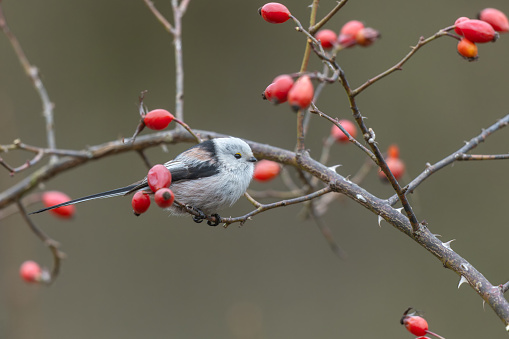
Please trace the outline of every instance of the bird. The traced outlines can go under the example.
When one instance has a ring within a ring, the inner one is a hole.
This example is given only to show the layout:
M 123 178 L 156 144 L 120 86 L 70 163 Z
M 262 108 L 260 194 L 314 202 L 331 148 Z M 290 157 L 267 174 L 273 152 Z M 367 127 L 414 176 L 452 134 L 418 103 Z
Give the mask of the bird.
M 163 165 L 170 171 L 172 178 L 170 188 L 173 192 L 178 203 L 167 208 L 171 215 L 182 216 L 188 214 L 186 206 L 196 211 L 198 215 L 193 217 L 194 222 L 201 222 L 208 215 L 215 216 L 215 222 L 207 221 L 209 225 L 214 226 L 218 225 L 221 219 L 218 212 L 224 208 L 233 205 L 246 191 L 253 177 L 254 165 L 257 160 L 248 144 L 240 138 L 232 137 L 225 137 L 207 140 L 193 146 Z M 127 195 L 140 190 L 150 192 L 147 177 L 128 186 L 90 195 L 38 210 L 28 214 L 36 214 L 56 208 L 92 200 Z

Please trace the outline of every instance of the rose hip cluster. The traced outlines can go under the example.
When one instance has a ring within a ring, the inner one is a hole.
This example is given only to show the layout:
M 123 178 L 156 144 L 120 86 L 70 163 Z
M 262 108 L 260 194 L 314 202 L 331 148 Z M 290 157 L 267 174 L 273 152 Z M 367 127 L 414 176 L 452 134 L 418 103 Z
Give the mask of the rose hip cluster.
M 147 182 L 154 196 L 154 200 L 159 207 L 164 208 L 170 207 L 174 201 L 174 194 L 169 188 L 171 184 L 171 172 L 163 165 L 159 164 L 152 167 L 149 171 L 147 177 Z M 135 215 L 139 216 L 141 214 L 147 211 L 151 202 L 149 192 L 141 191 L 137 191 L 132 198 L 132 207 Z
M 316 33 L 315 38 L 320 41 L 322 47 L 326 50 L 334 48 L 349 48 L 358 45 L 365 47 L 369 46 L 373 43 L 380 37 L 380 33 L 373 28 L 365 26 L 361 21 L 355 20 L 351 20 L 344 24 L 338 35 L 333 31 L 329 29 L 322 29 Z
M 414 335 L 419 337 L 415 339 L 431 339 L 424 335 L 430 335 L 440 339 L 444 339 L 443 337 L 433 332 L 429 331 L 427 321 L 423 317 L 419 316 L 414 313 L 409 313 L 413 308 L 408 308 L 404 313 L 400 321 L 401 324 L 404 325 L 407 330 Z
M 291 76 L 286 73 L 275 78 L 267 87 L 261 96 L 266 100 L 275 104 L 280 104 L 286 102 L 296 111 L 307 108 L 312 102 L 314 94 L 314 88 L 309 74 Z M 378 31 L 369 27 L 365 27 L 363 23 L 359 21 L 353 20 L 346 23 L 342 28 L 338 36 L 334 31 L 326 29 L 318 31 L 314 36 L 325 50 L 337 47 L 336 52 L 340 49 L 355 46 L 353 45 L 369 46 L 380 36 Z M 264 20 L 270 23 L 279 24 L 286 22 L 291 18 L 299 24 L 297 19 L 293 17 L 287 7 L 279 3 L 272 2 L 264 5 L 258 11 Z M 293 78 L 297 78 L 296 82 Z
M 300 77 L 294 82 L 292 76 L 285 74 L 276 77 L 271 84 L 267 87 L 262 95 L 263 99 L 267 100 L 275 104 L 283 103 L 288 101 L 293 110 L 297 111 L 300 109 L 306 109 L 312 102 L 314 94 L 314 89 L 310 78 L 307 74 Z
M 478 49 L 476 43 L 482 43 L 493 42 L 497 40 L 499 36 L 499 33 L 505 33 L 509 31 L 509 22 L 507 16 L 499 10 L 492 8 L 484 8 L 478 15 L 478 19 L 470 19 L 466 17 L 461 17 L 456 20 L 454 24 L 454 31 L 461 37 L 457 47 L 458 53 L 469 61 L 477 60 L 478 56 Z

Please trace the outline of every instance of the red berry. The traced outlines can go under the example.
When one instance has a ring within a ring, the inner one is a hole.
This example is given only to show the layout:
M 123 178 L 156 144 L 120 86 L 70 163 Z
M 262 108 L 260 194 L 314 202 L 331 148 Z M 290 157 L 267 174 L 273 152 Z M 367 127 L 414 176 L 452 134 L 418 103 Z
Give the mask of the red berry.
M 401 159 L 397 158 L 387 157 L 387 159 L 385 159 L 387 165 L 392 173 L 396 179 L 397 180 L 399 180 L 405 172 L 405 165 L 403 161 Z M 381 179 L 386 180 L 387 180 L 386 176 L 384 172 L 380 171 L 378 174 Z
M 70 201 L 71 199 L 67 194 L 57 191 L 48 191 L 43 193 L 42 197 L 42 201 L 45 207 L 49 207 Z M 63 218 L 70 218 L 74 216 L 76 208 L 73 204 L 68 206 L 64 206 L 50 210 L 49 212 L 56 216 Z
M 353 20 L 349 21 L 343 25 L 340 31 L 340 34 L 348 35 L 352 35 L 355 36 L 359 31 L 365 27 L 363 23 L 357 20 Z
M 337 36 L 335 32 L 331 30 L 327 29 L 323 29 L 323 30 L 318 31 L 315 36 L 316 39 L 320 41 L 321 44 L 324 49 L 329 49 L 333 47 L 336 43 L 337 39 Z
M 273 95 L 273 91 L 274 83 L 271 83 L 265 90 L 262 94 L 262 98 L 265 100 L 267 100 L 270 102 L 275 103 L 274 97 Z
M 398 146 L 395 144 L 388 146 L 387 155 L 387 157 L 390 158 L 399 158 L 400 151 Z
M 276 162 L 264 159 L 256 163 L 254 172 L 253 177 L 256 180 L 262 182 L 268 181 L 276 177 L 279 173 L 281 168 L 279 164 Z
M 459 42 L 457 46 L 457 50 L 459 54 L 468 60 L 471 61 L 477 60 L 478 56 L 478 49 L 476 44 L 472 42 L 465 38 L 462 38 Z
M 284 74 L 285 75 L 280 75 L 275 78 L 270 86 L 273 85 L 270 90 L 271 92 L 272 98 L 271 102 L 273 102 L 277 104 L 286 102 L 288 99 L 288 94 L 290 90 L 294 84 L 293 78 L 291 76 Z
M 156 109 L 147 113 L 143 119 L 144 124 L 149 128 L 155 130 L 160 130 L 165 129 L 174 118 L 174 116 L 169 112 L 163 109 Z
M 147 182 L 151 190 L 155 192 L 161 188 L 166 188 L 170 186 L 172 178 L 170 171 L 163 165 L 157 164 L 150 169 L 147 176 Z
M 296 111 L 300 109 L 304 109 L 308 107 L 312 102 L 314 93 L 314 89 L 311 81 L 309 76 L 305 75 L 298 79 L 290 90 L 288 94 L 288 100 L 291 107 Z
M 154 200 L 159 207 L 164 208 L 170 207 L 173 204 L 174 200 L 174 195 L 172 191 L 168 188 L 162 188 L 158 190 L 157 191 L 154 196 Z
M 457 19 L 454 24 L 455 26 L 461 22 L 468 20 L 471 20 L 467 17 L 461 17 Z M 454 29 L 457 34 L 462 36 L 463 34 L 459 28 L 458 27 L 454 27 L 456 28 Z
M 258 10 L 259 13 L 265 21 L 270 22 L 268 23 L 278 24 L 286 22 L 290 17 L 290 13 L 288 9 L 283 5 L 279 3 L 272 2 L 266 4 Z
M 337 142 L 345 143 L 349 141 L 349 139 L 347 135 L 342 132 L 340 128 L 335 125 L 333 125 L 331 130 L 331 134 Z M 355 124 L 348 120 L 339 120 L 339 122 L 344 129 L 345 129 L 354 139 L 357 133 L 357 132 Z
M 485 8 L 480 12 L 478 17 L 479 19 L 488 23 L 493 27 L 495 31 L 500 32 L 509 32 L 509 22 L 507 17 L 504 13 L 499 10 L 492 8 Z
M 456 26 L 461 32 L 463 36 L 472 42 L 477 43 L 484 43 L 496 40 L 498 37 L 498 33 L 496 33 L 492 26 L 486 22 L 480 20 L 470 19 L 458 23 Z
M 418 339 L 432 339 L 426 336 L 422 336 L 420 337 L 415 338 Z
M 340 34 L 338 37 L 338 44 L 342 46 L 347 48 L 352 47 L 357 44 L 356 39 L 357 38 L 353 35 L 346 35 Z
M 32 261 L 26 261 L 21 265 L 20 270 L 20 275 L 23 280 L 30 283 L 33 283 L 41 281 L 42 271 L 41 267 L 36 262 Z
M 362 45 L 360 46 L 366 47 L 370 45 L 376 41 L 379 38 L 380 34 L 378 31 L 370 27 L 366 27 L 362 29 L 355 35 L 355 37 L 357 44 Z
M 403 319 L 403 322 L 407 330 L 414 335 L 419 336 L 423 336 L 427 333 L 428 329 L 428 325 L 427 321 L 423 318 L 419 316 L 408 316 Z
M 356 35 L 364 28 L 364 24 L 362 22 L 355 20 L 351 20 L 343 25 L 340 31 L 338 38 L 338 42 L 341 46 L 346 47 L 352 47 L 357 43 L 356 39 Z
M 147 192 L 139 191 L 137 191 L 134 195 L 132 199 L 132 207 L 135 215 L 139 215 L 146 212 L 148 209 L 151 203 L 150 198 Z

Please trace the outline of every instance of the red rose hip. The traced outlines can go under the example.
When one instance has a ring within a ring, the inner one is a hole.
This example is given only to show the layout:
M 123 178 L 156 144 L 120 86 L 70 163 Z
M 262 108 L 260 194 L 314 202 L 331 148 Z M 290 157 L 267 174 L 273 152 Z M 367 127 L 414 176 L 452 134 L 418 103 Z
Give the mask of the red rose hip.
M 271 2 L 266 4 L 258 10 L 259 13 L 265 21 L 270 22 L 268 23 L 278 24 L 286 22 L 290 17 L 290 11 L 284 5 L 275 2 Z
M 414 335 L 419 336 L 423 336 L 427 334 L 428 330 L 428 325 L 427 321 L 423 318 L 419 316 L 407 316 L 403 319 L 403 323 L 407 330 Z
M 253 177 L 256 180 L 262 182 L 268 181 L 274 179 L 280 172 L 281 167 L 278 163 L 270 160 L 263 159 L 256 163 L 254 172 Z
M 273 81 L 271 85 L 269 85 L 272 98 L 271 102 L 273 102 L 277 104 L 286 102 L 288 99 L 288 94 L 290 90 L 294 84 L 293 78 L 287 74 L 283 74 L 276 77 Z
M 151 203 L 150 198 L 147 192 L 139 191 L 137 191 L 134 195 L 132 199 L 132 207 L 135 215 L 138 216 L 143 213 L 145 213 L 148 209 Z
M 498 38 L 498 35 L 490 24 L 480 20 L 470 19 L 457 23 L 455 28 L 459 29 L 464 37 L 472 42 L 477 43 L 484 43 L 494 41 Z
M 349 137 L 341 131 L 341 129 L 335 125 L 333 125 L 331 130 L 331 134 L 337 142 L 343 143 L 347 143 L 349 141 Z M 357 132 L 355 124 L 348 120 L 339 120 L 340 125 L 354 138 L 356 137 Z
M 288 101 L 291 107 L 296 111 L 300 109 L 306 109 L 311 103 L 313 99 L 314 93 L 314 89 L 310 77 L 305 74 L 298 79 L 290 90 L 288 94 Z
M 31 283 L 35 283 L 41 281 L 42 274 L 42 270 L 40 266 L 36 262 L 32 261 L 26 261 L 21 265 L 19 273 L 22 279 L 27 282 Z
M 354 46 L 357 42 L 356 41 L 356 37 L 360 30 L 361 30 L 365 27 L 363 23 L 357 20 L 351 20 L 344 24 L 340 31 L 338 38 L 338 42 L 341 46 L 346 47 L 350 47 Z
M 495 31 L 500 32 L 509 32 L 509 22 L 507 16 L 501 11 L 497 9 L 491 8 L 484 8 L 479 14 L 478 18 L 483 21 L 489 23 L 493 27 Z
M 164 165 L 158 164 L 150 169 L 147 176 L 147 182 L 151 190 L 154 192 L 161 188 L 168 188 L 171 184 L 172 177 L 170 172 Z
M 461 22 L 468 20 L 471 20 L 467 17 L 461 17 L 456 20 L 454 26 L 455 24 L 455 26 Z M 459 28 L 458 27 L 454 27 L 456 28 L 454 29 L 457 34 L 462 36 L 463 34 Z
M 72 199 L 68 195 L 62 192 L 56 191 L 48 191 L 43 193 L 42 197 L 42 201 L 45 207 L 49 207 L 70 201 Z M 70 205 L 68 206 L 64 206 L 50 210 L 49 212 L 58 217 L 67 219 L 73 217 L 76 209 L 74 205 Z
M 337 36 L 335 32 L 331 30 L 327 29 L 323 29 L 323 30 L 318 31 L 315 36 L 316 39 L 320 41 L 321 44 L 324 49 L 330 49 L 336 44 L 337 40 Z
M 154 200 L 159 207 L 163 208 L 167 208 L 171 206 L 173 204 L 174 200 L 174 195 L 172 191 L 168 188 L 162 188 L 158 190 L 157 191 L 154 196 Z
M 401 159 L 397 158 L 387 157 L 389 158 L 385 159 L 386 163 L 396 180 L 398 180 L 402 177 L 405 172 L 405 165 L 403 161 Z M 387 178 L 384 172 L 380 171 L 378 174 L 381 179 L 386 180 L 387 180 Z
M 147 113 L 143 119 L 143 123 L 149 128 L 155 130 L 160 130 L 165 129 L 174 118 L 172 114 L 166 110 L 162 109 L 156 109 Z

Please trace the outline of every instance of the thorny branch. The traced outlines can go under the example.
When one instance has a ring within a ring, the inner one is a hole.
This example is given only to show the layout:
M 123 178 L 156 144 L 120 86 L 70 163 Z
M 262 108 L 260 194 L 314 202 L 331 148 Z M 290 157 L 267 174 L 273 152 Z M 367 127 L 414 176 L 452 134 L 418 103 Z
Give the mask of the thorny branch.
M 356 89 L 351 88 L 345 74 L 333 57 L 329 57 L 312 34 L 333 16 L 348 0 L 340 1 L 334 9 L 316 24 L 316 13 L 319 1 L 313 0 L 309 32 L 292 16 L 298 27 L 307 37 L 306 49 L 299 74 L 306 71 L 312 49 L 316 54 L 333 73 L 332 81 L 340 84 L 347 95 L 353 116 L 357 122 L 370 149 L 362 145 L 350 136 L 350 140 L 365 152 L 368 156 L 386 175 L 397 193 L 387 200 L 381 199 L 317 161 L 309 157 L 304 146 L 305 131 L 302 111 L 298 115 L 298 128 L 297 152 L 291 151 L 247 140 L 256 156 L 278 162 L 305 172 L 318 181 L 305 188 L 310 190 L 316 184 L 324 187 L 311 193 L 295 192 L 298 196 L 263 205 L 246 194 L 256 209 L 240 217 L 222 219 L 226 226 L 237 222 L 243 224 L 254 216 L 270 209 L 311 201 L 317 198 L 341 194 L 353 200 L 379 216 L 422 246 L 440 260 L 443 265 L 465 279 L 472 288 L 490 305 L 509 330 L 509 304 L 502 294 L 509 289 L 509 283 L 493 285 L 467 261 L 451 249 L 449 242 L 444 243 L 429 231 L 426 225 L 418 223 L 406 196 L 432 174 L 455 161 L 508 159 L 509 154 L 487 155 L 471 155 L 467 153 L 493 133 L 509 124 L 509 114 L 495 123 L 456 152 L 429 167 L 404 188 L 401 188 L 389 169 L 376 143 L 374 131 L 366 125 L 354 98 L 377 81 L 398 70 L 424 45 L 448 33 L 453 27 L 445 28 L 427 39 L 421 38 L 416 46 L 398 63 L 384 72 L 370 79 Z M 15 172 L 35 164 L 47 154 L 63 156 L 41 167 L 8 189 L 0 193 L 0 210 L 16 204 L 25 221 L 36 235 L 50 248 L 55 260 L 50 282 L 58 275 L 61 260 L 64 256 L 57 243 L 38 228 L 27 215 L 21 198 L 40 184 L 67 170 L 104 157 L 130 151 L 138 152 L 148 165 L 148 160 L 142 155 L 145 149 L 159 145 L 186 142 L 195 142 L 199 140 L 225 136 L 214 132 L 194 130 L 194 137 L 181 128 L 140 137 L 134 142 L 125 144 L 121 141 L 114 141 L 79 151 L 57 150 L 54 142 L 52 105 L 39 78 L 37 69 L 29 63 L 15 36 L 10 31 L 0 6 L 0 26 L 12 45 L 25 71 L 33 81 L 43 103 L 48 135 L 48 150 L 15 143 L 11 146 L 0 146 L 6 149 L 24 149 L 35 153 L 34 159 L 15 169 L 2 160 L 0 164 L 11 172 Z M 181 20 L 189 4 L 190 0 L 172 0 L 174 19 L 173 25 L 157 10 L 151 0 L 144 0 L 148 8 L 174 38 L 177 76 L 176 111 L 177 119 L 183 123 L 183 68 L 181 30 Z M 319 114 L 341 128 L 332 118 L 321 112 L 314 105 L 312 113 Z M 402 202 L 406 216 L 392 207 L 398 200 Z M 214 222 L 216 217 L 209 216 L 208 220 Z
M 456 161 L 475 160 L 484 160 L 505 159 L 504 155 L 483 155 L 469 156 L 467 153 L 476 147 L 493 133 L 506 126 L 509 124 L 509 114 L 508 114 L 486 129 L 483 130 L 480 134 L 473 138 L 462 147 L 460 149 L 434 164 L 428 164 L 425 170 L 420 174 L 405 187 L 405 192 L 412 192 L 425 180 L 434 173 Z M 389 204 L 394 205 L 397 201 L 397 197 L 394 196 L 388 199 Z

